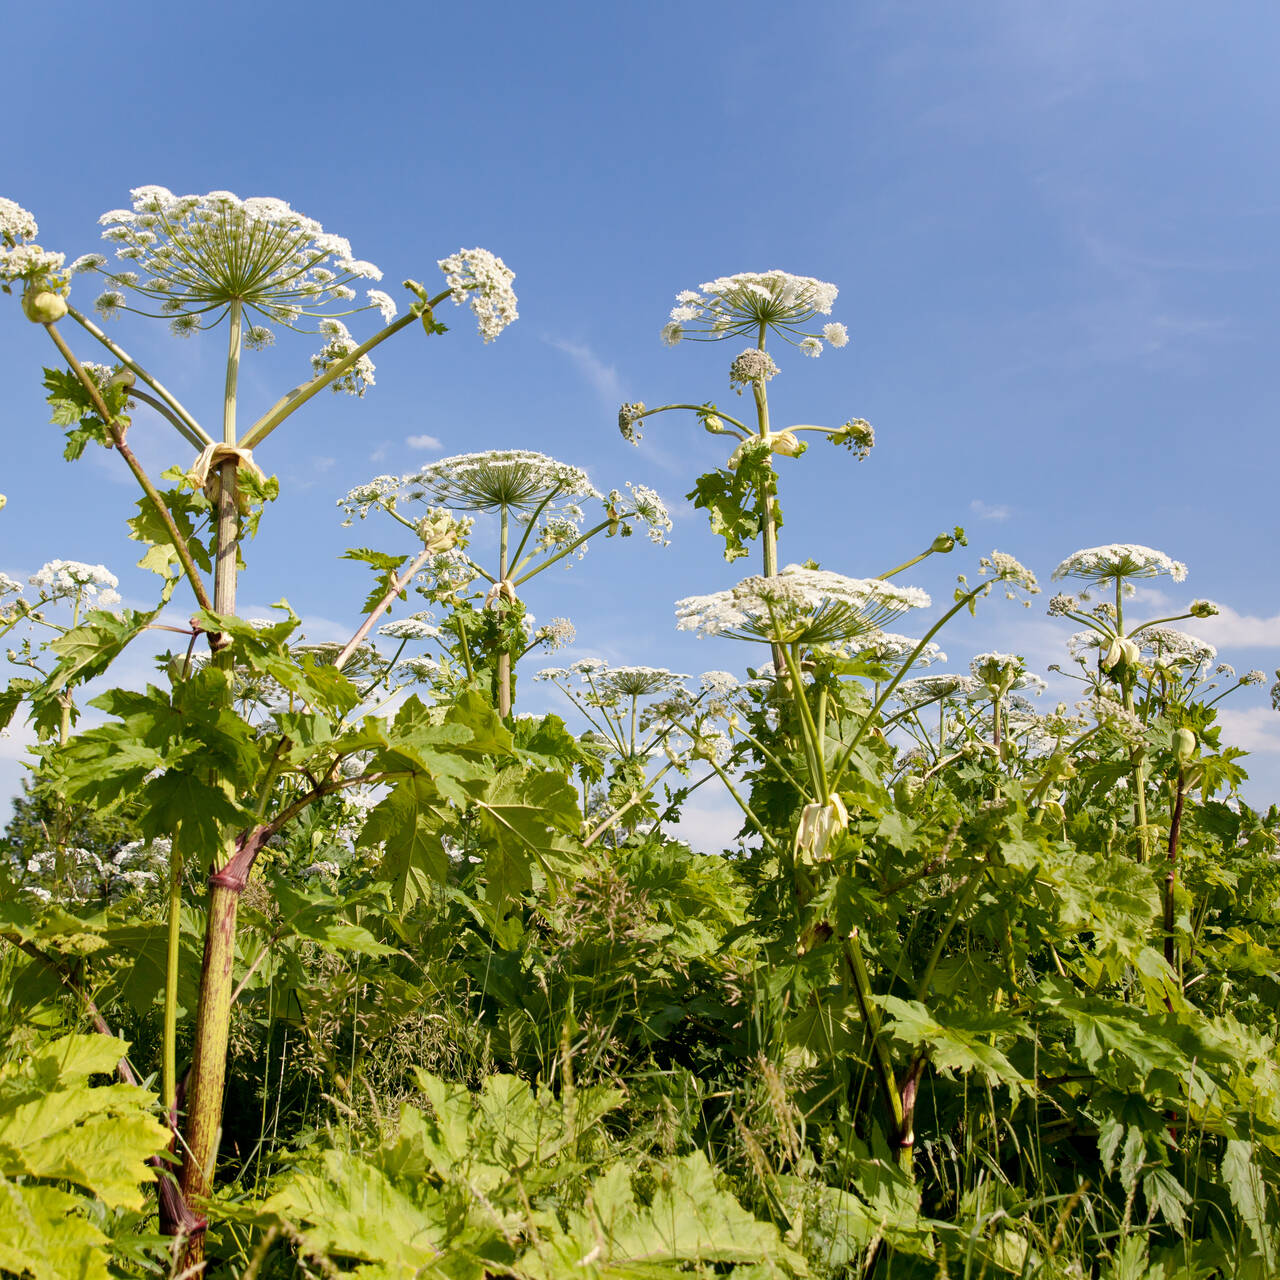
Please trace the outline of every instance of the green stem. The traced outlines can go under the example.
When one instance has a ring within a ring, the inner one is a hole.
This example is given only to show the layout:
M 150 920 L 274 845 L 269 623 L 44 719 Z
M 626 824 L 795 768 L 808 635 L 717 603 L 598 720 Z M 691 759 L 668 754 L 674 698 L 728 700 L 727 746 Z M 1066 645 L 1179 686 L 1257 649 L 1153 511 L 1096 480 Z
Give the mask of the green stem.
M 511 653 L 505 642 L 498 656 L 498 714 L 505 720 L 511 713 L 512 701 L 511 678 Z M 500 508 L 499 583 L 506 583 L 509 565 L 509 512 L 505 504 Z M 495 600 L 500 625 L 504 622 L 506 601 L 500 590 Z
M 975 863 L 957 899 L 951 914 L 940 933 L 932 950 L 916 990 L 916 999 L 922 1002 L 926 999 L 933 976 L 951 933 L 974 898 L 980 886 L 985 867 Z
M 780 645 L 787 667 L 794 692 L 793 701 L 798 713 L 812 785 L 818 800 L 824 804 L 829 800 L 829 796 L 821 743 L 818 738 L 816 725 L 806 698 L 799 664 L 796 656 L 797 644 Z
M 68 304 L 68 314 L 101 343 L 127 368 L 154 390 L 159 398 L 167 404 L 173 413 L 198 440 L 197 447 L 203 447 L 215 442 L 176 398 L 155 378 L 116 344 L 95 324 Z
M 45 328 L 57 348 L 84 386 L 96 410 L 112 434 L 114 446 L 129 467 L 160 518 L 201 607 L 210 610 L 212 606 L 186 543 L 164 501 L 138 460 L 126 443 L 124 431 L 106 406 L 97 387 L 53 324 L 46 324 Z
M 838 788 L 839 781 L 848 765 L 855 750 L 876 716 L 932 639 L 952 617 L 989 587 L 990 583 L 984 583 L 961 596 L 952 607 L 930 629 L 921 640 L 898 672 L 888 684 L 863 720 L 845 751 L 837 762 L 829 784 L 833 790 Z
M 637 790 L 627 802 L 616 810 L 584 839 L 583 847 L 589 847 L 606 832 L 618 823 L 627 812 L 649 795 L 660 780 L 674 766 L 669 760 L 641 790 Z
M 270 410 L 251 426 L 239 444 L 244 448 L 255 448 L 273 431 L 301 406 L 344 374 L 366 353 L 419 318 L 418 310 L 412 310 L 405 315 L 398 318 L 341 360 L 310 381 L 293 389 L 278 401 Z M 429 308 L 452 295 L 446 290 L 428 303 Z
M 524 565 L 521 557 L 525 546 L 536 525 L 538 519 L 549 504 L 561 491 L 562 486 L 557 485 L 546 496 L 534 511 L 529 515 L 524 532 L 511 558 L 517 572 Z
M 854 992 L 866 1033 L 882 1094 L 892 1117 L 896 1135 L 900 1136 L 903 1132 L 904 1110 L 888 1048 L 881 1033 L 882 1019 L 872 991 L 870 980 L 860 946 L 856 927 L 842 943 L 849 973 L 853 980 Z
M 219 492 L 217 508 L 217 538 L 215 568 L 215 592 L 216 612 L 225 615 L 234 615 L 236 602 L 239 517 L 237 502 L 237 461 L 233 458 L 221 464 L 219 470 Z M 236 442 L 236 406 L 239 368 L 242 340 L 242 303 L 233 299 L 229 312 L 229 332 L 223 413 L 223 442 L 233 446 Z
M 179 970 L 181 932 L 182 876 L 183 863 L 180 849 L 175 842 L 170 849 L 170 872 L 163 1037 L 162 1086 L 162 1103 L 170 1125 L 176 1125 L 177 1115 L 176 1080 L 177 993 Z
M 581 535 L 550 558 L 538 564 L 532 569 L 513 579 L 512 585 L 518 587 L 537 574 L 542 572 L 570 554 L 593 536 L 616 522 L 612 519 L 606 519 Z M 632 519 L 635 513 L 629 513 L 619 519 Z
M 744 814 L 774 853 L 781 856 L 782 851 L 774 839 L 761 823 L 754 813 L 749 804 L 744 800 L 727 775 L 714 761 L 708 761 Z

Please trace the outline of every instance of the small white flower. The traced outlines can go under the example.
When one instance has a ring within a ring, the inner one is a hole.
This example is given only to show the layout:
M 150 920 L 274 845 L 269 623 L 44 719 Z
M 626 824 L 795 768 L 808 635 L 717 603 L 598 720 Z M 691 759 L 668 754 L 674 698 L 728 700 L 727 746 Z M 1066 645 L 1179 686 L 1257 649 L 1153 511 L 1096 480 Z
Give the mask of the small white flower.
M 371 304 L 378 308 L 385 323 L 389 323 L 396 317 L 398 309 L 394 300 L 386 292 L 379 290 L 367 290 L 367 296 Z
M 467 301 L 477 318 L 479 330 L 486 344 L 495 339 L 507 325 L 518 319 L 517 298 L 511 286 L 515 275 L 500 259 L 485 249 L 478 248 L 470 250 L 462 250 L 438 262 L 457 305 Z

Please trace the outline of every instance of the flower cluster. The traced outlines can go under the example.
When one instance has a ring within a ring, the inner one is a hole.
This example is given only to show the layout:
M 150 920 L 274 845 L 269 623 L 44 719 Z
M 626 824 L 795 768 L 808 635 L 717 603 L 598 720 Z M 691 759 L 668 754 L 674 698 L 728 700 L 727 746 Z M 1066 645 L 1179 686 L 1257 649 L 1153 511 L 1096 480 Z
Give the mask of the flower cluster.
M 517 298 L 512 286 L 514 274 L 501 259 L 484 249 L 462 250 L 438 262 L 457 306 L 467 301 L 477 318 L 479 330 L 486 344 L 496 338 L 506 326 L 518 319 Z
M 38 589 L 44 599 L 51 601 L 66 599 L 86 602 L 102 608 L 110 608 L 120 603 L 121 598 L 115 588 L 119 586 L 118 579 L 105 566 L 60 559 L 49 562 L 29 578 L 30 584 Z
M 985 690 L 983 684 L 973 676 L 949 673 L 942 673 L 909 679 L 902 682 L 894 692 L 894 698 L 905 706 L 911 708 L 918 707 L 947 697 L 970 698 Z
M 832 444 L 846 446 L 858 460 L 866 460 L 875 445 L 875 430 L 866 419 L 856 418 L 847 421 L 839 428 L 828 433 L 828 438 Z
M 727 591 L 685 598 L 676 604 L 679 629 L 760 641 L 817 644 L 837 643 L 874 632 L 881 624 L 911 608 L 929 607 L 930 597 L 919 588 L 902 587 L 883 580 L 850 578 L 833 572 L 790 565 L 775 577 L 751 576 Z
M 0 287 L 7 293 L 12 283 L 21 281 L 30 289 L 42 286 L 49 289 L 62 289 L 65 279 L 56 275 L 65 260 L 65 254 L 45 250 L 37 244 L 29 243 L 38 233 L 38 226 L 32 214 L 10 199 L 0 197 Z
M 134 894 L 158 888 L 166 876 L 171 845 L 168 839 L 158 838 L 151 841 L 136 841 L 125 844 L 109 857 L 102 857 L 91 850 L 79 847 L 42 851 L 29 858 L 23 866 L 26 892 L 42 901 L 71 905 L 97 900 L 113 902 Z
M 421 612 L 404 618 L 385 623 L 378 627 L 378 634 L 401 640 L 412 640 L 433 639 L 441 634 L 440 628 L 433 623 L 431 613 Z
M 778 367 L 772 357 L 768 352 L 758 348 L 748 348 L 736 357 L 730 365 L 730 385 L 740 393 L 743 387 L 756 383 L 764 383 L 769 381 L 779 372 Z
M 1078 551 L 1061 562 L 1054 571 L 1053 578 L 1075 577 L 1099 584 L 1139 577 L 1153 577 L 1168 575 L 1177 583 L 1186 579 L 1187 566 L 1152 548 L 1137 544 L 1109 544 Z
M 970 670 L 973 677 L 989 689 L 1002 695 L 1012 690 L 1031 688 L 1038 694 L 1043 692 L 1047 686 L 1041 677 L 1025 670 L 1025 660 L 1021 655 L 996 652 L 986 652 L 974 656 L 970 663 Z
M 827 323 L 819 333 L 811 332 L 817 315 L 829 315 L 839 292 L 835 285 L 779 270 L 741 273 L 701 284 L 699 291 L 687 290 L 677 294 L 677 303 L 661 336 L 671 346 L 683 339 L 709 341 L 745 334 L 757 339 L 763 326 L 810 355 L 820 355 L 824 340 L 837 348 L 847 345 L 849 335 L 843 324 Z
M 1144 627 L 1133 634 L 1130 638 L 1153 654 L 1158 663 L 1169 666 L 1184 666 L 1195 668 L 1211 665 L 1217 656 L 1217 647 L 1194 636 L 1171 627 L 1157 625 Z
M 619 430 L 625 440 L 634 445 L 638 445 L 643 434 L 634 426 L 646 414 L 646 407 L 644 402 L 627 402 L 620 406 L 618 414 L 618 422 Z
M 404 478 L 397 486 L 406 490 L 410 499 L 427 498 L 455 509 L 494 510 L 504 507 L 518 511 L 531 511 L 553 500 L 570 500 L 602 496 L 582 469 L 556 460 L 544 454 L 526 450 L 492 450 L 443 458 Z
M 576 639 L 576 629 L 570 619 L 559 617 L 536 629 L 534 636 L 534 642 L 543 645 L 550 653 L 572 645 Z
M 647 526 L 649 540 L 658 545 L 668 545 L 666 534 L 672 529 L 672 521 L 665 503 L 655 490 L 647 486 L 626 482 L 626 488 L 631 491 L 629 504 L 618 490 L 611 490 L 605 501 L 606 509 L 613 518 L 618 518 L 628 505 L 636 517 Z
M 313 369 L 318 376 L 355 353 L 358 346 L 343 323 L 338 319 L 326 318 L 320 322 L 319 331 L 328 339 L 324 347 L 310 358 Z M 343 392 L 361 397 L 367 389 L 375 384 L 375 366 L 367 354 L 362 354 L 331 383 L 331 390 L 335 393 Z M 250 331 L 250 338 L 262 340 L 256 328 Z M 270 335 L 270 330 L 262 330 L 264 334 Z
M 883 665 L 896 669 L 904 665 L 920 644 L 919 640 L 898 633 L 879 631 L 865 638 L 855 641 L 850 649 L 859 656 L 870 658 Z M 947 662 L 947 656 L 936 643 L 928 642 L 911 665 L 927 667 L 936 662 Z
M 273 197 L 240 198 L 228 191 L 178 196 L 161 186 L 144 186 L 132 190 L 132 208 L 109 211 L 99 220 L 121 266 L 109 269 L 103 254 L 86 254 L 71 265 L 72 272 L 99 271 L 112 285 L 98 300 L 99 311 L 109 316 L 123 309 L 170 318 L 172 331 L 184 335 L 216 325 L 235 301 L 265 322 L 299 329 L 305 317 L 319 318 L 326 307 L 351 303 L 356 297 L 354 281 L 382 278 L 378 267 L 354 258 L 348 240 L 325 232 L 320 224 Z M 250 344 L 261 347 L 270 341 L 270 329 L 256 323 L 250 330 Z M 140 305 L 129 308 L 126 290 L 137 296 Z M 369 304 L 384 308 L 389 299 L 383 295 Z

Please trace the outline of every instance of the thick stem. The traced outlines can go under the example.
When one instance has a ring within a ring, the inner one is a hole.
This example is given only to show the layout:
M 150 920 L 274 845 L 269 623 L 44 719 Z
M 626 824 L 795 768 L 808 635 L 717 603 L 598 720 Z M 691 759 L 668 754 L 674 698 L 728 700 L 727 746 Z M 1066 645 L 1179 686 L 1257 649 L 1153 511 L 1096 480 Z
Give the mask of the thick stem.
M 233 985 L 236 925 L 240 888 L 214 884 L 210 894 L 193 1057 L 189 1083 L 186 1125 L 186 1154 L 180 1186 L 187 1201 L 205 1199 L 211 1194 L 214 1163 L 220 1134 Z M 184 1265 L 190 1266 L 203 1258 L 203 1240 L 193 1236 Z
M 234 835 L 228 833 L 213 860 L 216 874 L 211 878 L 199 998 L 196 1013 L 193 1056 L 188 1088 L 185 1149 L 180 1186 L 187 1201 L 210 1196 L 221 1128 L 233 984 L 237 913 L 243 882 L 216 883 L 231 864 L 238 848 Z M 235 614 L 239 520 L 236 496 L 236 464 L 234 460 L 221 465 L 216 531 L 214 612 L 224 615 Z M 223 422 L 223 442 L 236 444 L 236 400 L 242 324 L 242 305 L 236 300 L 231 307 Z M 188 1239 L 182 1261 L 185 1270 L 202 1266 L 204 1259 L 204 1232 L 196 1232 Z M 230 663 L 228 653 L 215 659 Z
M 511 653 L 505 645 L 499 653 L 497 674 L 499 714 L 505 720 L 511 713 L 512 701 L 511 678 Z M 509 515 L 507 507 L 503 504 L 500 515 L 500 552 L 499 583 L 506 583 L 509 567 Z M 500 592 L 495 601 L 498 608 L 500 622 L 505 618 L 505 600 Z
M 237 502 L 237 461 L 233 458 L 221 464 L 217 518 L 217 541 L 215 567 L 215 610 L 225 615 L 234 615 L 236 598 L 239 516 Z M 223 418 L 223 443 L 236 445 L 236 402 L 242 331 L 242 304 L 236 300 L 231 303 L 229 315 L 230 330 L 228 346 Z

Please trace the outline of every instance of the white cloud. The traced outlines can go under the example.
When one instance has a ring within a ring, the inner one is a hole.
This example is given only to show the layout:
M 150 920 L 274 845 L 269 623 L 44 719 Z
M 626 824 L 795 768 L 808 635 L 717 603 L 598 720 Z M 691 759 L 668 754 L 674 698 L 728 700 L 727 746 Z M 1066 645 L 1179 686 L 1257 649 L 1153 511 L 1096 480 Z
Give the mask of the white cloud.
M 1280 648 L 1280 613 L 1267 618 L 1241 614 L 1228 606 L 1222 606 L 1220 614 L 1209 619 L 1197 620 L 1194 625 L 1197 634 L 1222 649 L 1233 647 L 1252 648 Z
M 1222 741 L 1227 744 L 1241 747 L 1252 753 L 1280 753 L 1280 714 L 1265 705 L 1243 709 L 1219 708 L 1218 719 L 1223 729 Z
M 970 509 L 977 518 L 984 520 L 1002 521 L 1008 519 L 1011 514 L 1011 508 L 1002 504 L 991 505 L 979 499 L 973 499 L 970 504 Z
M 420 434 L 407 437 L 404 442 L 410 447 L 415 449 L 434 450 L 442 448 L 442 444 L 439 439 L 429 434 Z
M 384 443 L 378 446 L 369 456 L 369 460 L 376 463 L 383 461 L 389 454 L 390 450 L 388 445 Z
M 609 405 L 615 406 L 623 400 L 620 378 L 614 366 L 605 364 L 587 344 L 573 342 L 565 339 L 547 338 L 548 343 L 569 357 L 582 376 Z
M 321 472 L 325 472 L 331 469 L 336 463 L 336 459 L 330 456 L 318 456 L 313 458 L 313 465 L 316 470 Z

